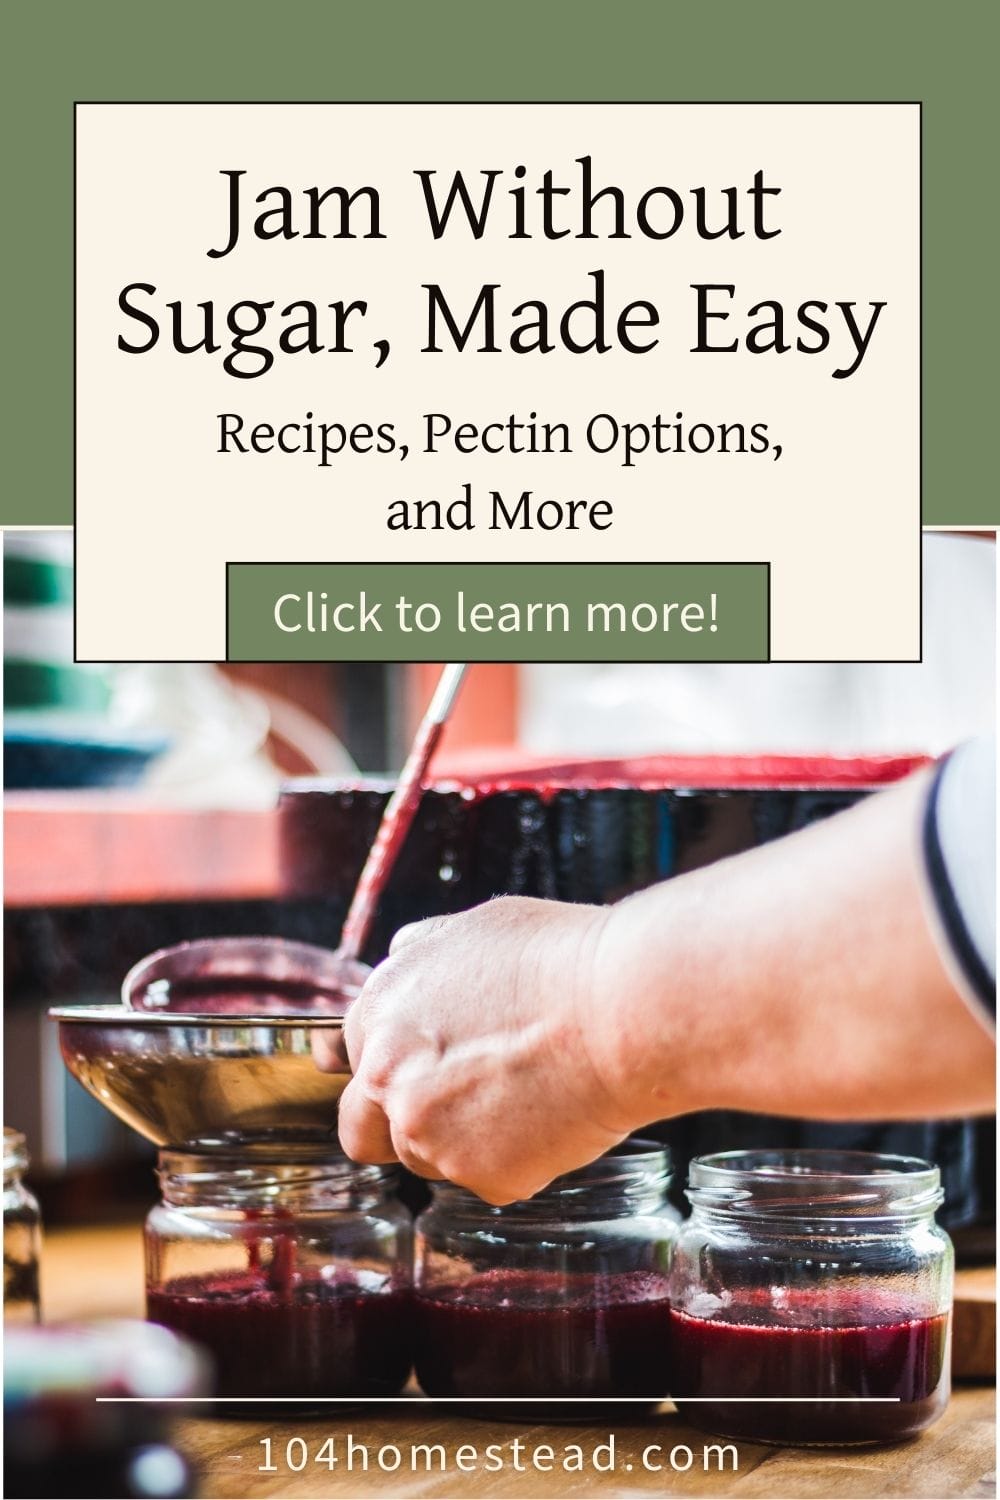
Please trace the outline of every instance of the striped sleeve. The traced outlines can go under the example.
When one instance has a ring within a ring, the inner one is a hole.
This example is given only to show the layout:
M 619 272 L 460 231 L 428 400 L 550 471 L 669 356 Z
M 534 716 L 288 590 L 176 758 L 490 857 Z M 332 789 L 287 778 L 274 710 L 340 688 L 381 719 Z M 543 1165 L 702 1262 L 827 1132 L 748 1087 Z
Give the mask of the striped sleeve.
M 991 736 L 962 744 L 939 764 L 930 789 L 924 817 L 922 842 L 926 877 L 939 932 L 968 993 L 994 1018 L 996 1013 L 996 742 Z

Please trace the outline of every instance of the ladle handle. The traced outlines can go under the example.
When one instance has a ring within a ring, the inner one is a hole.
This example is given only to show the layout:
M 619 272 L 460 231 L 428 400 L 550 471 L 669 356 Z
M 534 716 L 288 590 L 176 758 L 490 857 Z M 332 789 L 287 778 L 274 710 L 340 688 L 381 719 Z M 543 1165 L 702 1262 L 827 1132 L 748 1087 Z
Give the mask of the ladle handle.
M 468 665 L 464 663 L 449 663 L 444 666 L 424 718 L 424 722 L 429 722 L 442 726 L 446 723 L 450 716 Z M 415 739 L 407 764 L 413 756 L 418 744 Z M 421 777 L 429 762 L 429 757 L 420 767 Z M 405 767 L 400 784 L 405 776 Z
M 467 668 L 465 663 L 449 663 L 444 667 L 427 710 L 422 719 L 399 780 L 385 811 L 366 861 L 344 922 L 338 951 L 341 957 L 357 959 L 367 941 L 379 898 L 418 809 L 425 776 L 453 707 Z

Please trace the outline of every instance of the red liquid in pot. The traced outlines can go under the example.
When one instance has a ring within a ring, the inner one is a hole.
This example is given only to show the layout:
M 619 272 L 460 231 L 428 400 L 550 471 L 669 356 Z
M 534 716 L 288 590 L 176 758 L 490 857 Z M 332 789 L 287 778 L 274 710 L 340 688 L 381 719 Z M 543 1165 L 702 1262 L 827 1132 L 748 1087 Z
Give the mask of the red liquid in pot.
M 613 1397 L 650 1397 L 652 1407 L 669 1387 L 668 1306 L 665 1281 L 651 1273 L 627 1273 L 603 1277 L 545 1275 L 531 1272 L 495 1271 L 458 1286 L 435 1288 L 432 1294 L 414 1296 L 415 1363 L 418 1380 L 425 1393 L 436 1397 L 610 1397 L 605 1404 L 576 1406 L 563 1402 L 495 1405 L 490 1415 L 542 1419 L 640 1415 L 642 1404 L 615 1406 Z
M 795 1326 L 698 1318 L 678 1311 L 671 1313 L 672 1394 L 685 1418 L 716 1432 L 755 1441 L 841 1444 L 896 1441 L 915 1435 L 939 1415 L 947 1399 L 948 1315 L 834 1326 Z M 723 1399 L 684 1406 L 684 1397 L 888 1397 L 897 1399 L 883 1404 L 806 1402 L 754 1403 Z
M 183 1333 L 210 1351 L 216 1365 L 216 1393 L 221 1397 L 296 1397 L 393 1395 L 401 1390 L 411 1369 L 409 1294 L 400 1290 L 366 1291 L 352 1281 L 328 1281 L 315 1274 L 298 1273 L 280 1288 L 252 1273 L 203 1278 L 179 1278 L 147 1293 L 147 1319 Z

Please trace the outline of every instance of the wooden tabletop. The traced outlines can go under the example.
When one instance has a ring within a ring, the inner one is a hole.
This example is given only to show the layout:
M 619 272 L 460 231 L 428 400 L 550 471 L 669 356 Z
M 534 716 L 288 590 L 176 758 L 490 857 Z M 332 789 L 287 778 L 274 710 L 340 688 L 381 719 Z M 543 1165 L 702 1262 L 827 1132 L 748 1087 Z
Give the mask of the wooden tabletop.
M 807 1500 L 819 1497 L 911 1497 L 915 1500 L 985 1500 L 995 1494 L 995 1391 L 990 1384 L 962 1384 L 955 1390 L 946 1416 L 917 1440 L 886 1449 L 778 1449 L 742 1442 L 735 1445 L 738 1468 L 719 1472 L 716 1453 L 710 1451 L 706 1470 L 704 1448 L 716 1442 L 683 1422 L 666 1402 L 658 1415 L 643 1422 L 588 1425 L 506 1422 L 450 1416 L 418 1400 L 375 1411 L 335 1411 L 318 1419 L 260 1417 L 248 1421 L 204 1415 L 177 1419 L 175 1438 L 197 1467 L 205 1500 L 244 1500 L 261 1495 L 289 1500 L 325 1497 L 503 1497 L 537 1500 L 553 1497 L 709 1496 Z M 43 1307 L 47 1318 L 143 1314 L 142 1238 L 137 1226 L 53 1232 L 48 1236 L 43 1261 Z M 607 1445 L 613 1431 L 615 1473 L 597 1472 L 589 1460 L 596 1445 Z M 368 1451 L 368 1473 L 358 1472 L 359 1448 L 353 1473 L 346 1468 L 348 1438 Z M 585 1456 L 581 1472 L 562 1469 L 563 1456 L 576 1460 L 571 1445 L 579 1445 Z M 488 1445 L 499 1445 L 500 1472 L 486 1471 Z M 427 1469 L 426 1447 L 442 1444 L 447 1467 L 442 1473 L 435 1452 Z M 678 1464 L 692 1463 L 684 1473 L 669 1468 L 672 1450 Z M 459 1469 L 456 1456 L 465 1444 L 464 1462 L 476 1468 Z M 378 1466 L 380 1449 L 386 1466 L 401 1461 L 395 1472 Z M 532 1468 L 532 1454 L 552 1470 Z M 649 1464 L 664 1463 L 663 1472 L 644 1466 L 644 1452 Z M 420 1449 L 412 1466 L 411 1446 Z

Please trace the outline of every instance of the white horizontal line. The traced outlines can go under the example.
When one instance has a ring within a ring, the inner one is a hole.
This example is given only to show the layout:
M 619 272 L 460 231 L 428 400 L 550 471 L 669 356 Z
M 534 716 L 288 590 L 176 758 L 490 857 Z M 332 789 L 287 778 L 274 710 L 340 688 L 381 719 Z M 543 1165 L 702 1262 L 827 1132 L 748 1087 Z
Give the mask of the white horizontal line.
M 525 1396 L 433 1397 L 421 1395 L 320 1397 L 316 1396 L 280 1396 L 233 1397 L 224 1396 L 99 1396 L 94 1399 L 101 1404 L 267 1404 L 349 1404 L 353 1405 L 457 1403 L 482 1404 L 516 1403 L 573 1404 L 628 1404 L 659 1405 L 668 1399 L 680 1404 L 747 1404 L 899 1404 L 901 1397 L 880 1398 L 811 1396 L 789 1397 L 635 1397 L 621 1396 L 585 1397 Z

